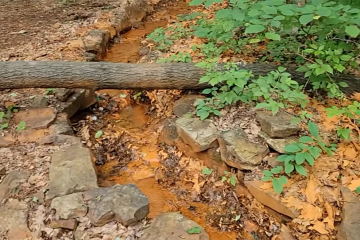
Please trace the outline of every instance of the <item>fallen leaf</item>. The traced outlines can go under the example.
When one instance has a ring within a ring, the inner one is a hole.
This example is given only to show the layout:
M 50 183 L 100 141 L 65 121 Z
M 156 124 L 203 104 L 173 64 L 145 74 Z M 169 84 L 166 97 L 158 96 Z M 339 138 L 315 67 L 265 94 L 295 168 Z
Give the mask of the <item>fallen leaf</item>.
M 349 144 L 345 149 L 344 153 L 343 153 L 345 158 L 349 159 L 353 159 L 356 158 L 356 157 L 358 154 L 357 150 L 355 148 L 352 144 Z
M 332 206 L 327 202 L 326 201 L 324 205 L 326 210 L 326 211 L 328 215 L 323 221 L 324 222 L 328 223 L 329 228 L 332 230 L 334 230 L 334 212 Z
M 318 220 L 322 218 L 322 209 L 316 206 L 314 206 L 310 204 L 305 204 L 301 212 L 301 215 L 298 217 L 301 218 L 306 219 L 311 221 L 312 220 Z
M 310 175 L 305 192 L 307 202 L 314 204 L 315 203 L 317 199 L 317 195 L 316 190 L 318 186 L 316 180 L 313 175 Z
M 358 187 L 360 186 L 360 179 L 354 179 L 354 181 L 353 179 L 347 187 L 352 191 L 353 191 Z
M 296 197 L 290 195 L 290 196 L 281 199 L 282 202 L 286 203 L 286 206 L 289 207 L 293 207 L 297 210 L 299 210 L 303 208 L 303 206 L 304 202 L 297 198 L 294 198 Z
M 309 229 L 314 230 L 320 233 L 321 234 L 326 234 L 330 233 L 326 230 L 326 227 L 324 223 L 319 221 L 316 221 L 314 225 L 311 227 L 309 227 Z

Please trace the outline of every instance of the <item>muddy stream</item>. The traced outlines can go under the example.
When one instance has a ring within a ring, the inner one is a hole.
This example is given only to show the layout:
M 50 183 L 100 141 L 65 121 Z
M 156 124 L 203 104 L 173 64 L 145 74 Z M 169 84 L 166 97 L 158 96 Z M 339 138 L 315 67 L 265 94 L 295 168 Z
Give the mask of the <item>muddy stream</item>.
M 158 129 L 162 127 L 162 122 L 155 117 L 147 114 L 151 105 L 142 103 L 129 105 L 122 109 L 117 113 L 110 113 L 105 115 L 106 121 L 110 123 L 112 130 L 117 132 L 126 131 L 133 138 L 139 140 L 139 143 L 131 145 L 133 149 L 137 149 L 137 157 L 123 166 L 119 166 L 119 160 L 106 161 L 105 164 L 97 167 L 100 178 L 99 184 L 103 186 L 108 186 L 117 183 L 121 184 L 132 183 L 137 185 L 148 198 L 150 203 L 150 211 L 148 218 L 152 219 L 164 212 L 171 211 L 179 211 L 185 216 L 201 225 L 206 230 L 209 235 L 211 240 L 235 240 L 238 234 L 234 232 L 221 232 L 208 224 L 208 213 L 215 209 L 206 203 L 190 201 L 190 197 L 180 197 L 176 194 L 164 188 L 159 184 L 156 176 L 156 172 L 161 166 L 159 154 L 162 150 L 159 146 L 160 142 L 158 138 Z M 178 2 L 171 7 L 167 2 L 167 6 L 156 10 L 151 17 L 152 20 L 146 22 L 141 26 L 127 32 L 120 37 L 120 43 L 115 43 L 109 51 L 104 61 L 116 62 L 135 63 L 139 61 L 140 57 L 141 42 L 145 36 L 149 34 L 158 27 L 164 27 L 179 14 L 188 12 L 189 8 L 185 2 Z M 129 92 L 118 90 L 102 90 L 98 92 L 112 96 L 126 95 Z M 188 188 L 189 183 L 183 182 L 184 188 Z M 254 239 L 250 235 L 248 239 Z

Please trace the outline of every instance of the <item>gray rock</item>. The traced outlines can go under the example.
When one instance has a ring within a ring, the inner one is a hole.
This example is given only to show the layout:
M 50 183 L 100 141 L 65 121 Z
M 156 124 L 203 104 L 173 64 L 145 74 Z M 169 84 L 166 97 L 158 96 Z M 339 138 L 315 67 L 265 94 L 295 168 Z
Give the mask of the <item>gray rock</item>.
M 288 145 L 294 143 L 298 141 L 299 137 L 295 136 L 293 136 L 282 138 L 272 138 L 264 132 L 261 131 L 258 136 L 262 138 L 271 148 L 280 153 L 286 153 L 284 149 L 286 145 Z
M 29 172 L 25 170 L 18 170 L 14 171 L 11 171 L 4 179 L 1 183 L 0 186 L 0 203 L 6 198 L 14 191 L 23 183 L 26 182 L 30 175 L 30 172 Z
M 133 184 L 119 185 L 118 184 L 108 188 L 100 188 L 85 192 L 84 195 L 85 200 L 89 201 L 89 208 L 88 217 L 95 226 L 102 226 L 114 219 L 126 226 L 128 226 L 146 217 L 149 212 L 149 202 L 146 196 Z
M 89 107 L 95 103 L 96 103 L 96 97 L 93 91 L 88 90 L 84 89 L 77 89 L 72 95 L 68 97 L 67 101 L 60 104 L 60 112 L 65 113 L 69 116 L 67 117 L 72 117 L 78 110 L 83 109 Z
M 60 89 L 56 89 L 55 94 L 56 98 L 63 102 L 67 100 L 69 96 L 73 94 L 74 93 L 74 89 L 58 88 Z
M 80 217 L 84 217 L 87 213 L 87 207 L 83 198 L 83 193 L 74 193 L 64 196 L 58 197 L 53 199 L 51 203 L 51 208 L 56 210 L 56 214 L 62 219 L 67 219 Z
M 273 115 L 269 112 L 268 112 L 261 111 L 257 113 L 256 118 L 259 123 L 260 123 L 262 131 L 264 132 L 272 138 L 283 138 L 288 137 L 292 135 L 296 135 L 301 129 L 301 124 L 298 122 L 293 122 L 293 116 L 290 114 L 283 112 L 278 112 L 277 114 Z
M 0 232 L 7 232 L 7 235 L 5 239 L 10 240 L 17 240 L 28 239 L 31 235 L 31 233 L 27 226 L 28 210 L 26 203 L 17 201 L 16 199 L 12 199 L 4 205 L 0 206 Z
M 48 105 L 48 99 L 44 96 L 38 95 L 40 96 L 35 96 L 33 100 L 32 99 L 31 107 L 34 108 L 46 108 Z
M 268 146 L 260 143 L 256 143 L 250 142 L 247 138 L 246 133 L 241 129 L 233 129 L 221 133 L 218 139 L 220 145 L 220 149 L 222 160 L 231 166 L 241 170 L 251 170 L 255 167 L 260 164 L 263 159 L 269 152 Z
M 46 200 L 50 200 L 56 197 L 62 196 L 73 193 L 78 192 L 89 190 L 97 187 L 97 178 L 96 173 L 92 159 L 92 154 L 90 150 L 81 146 L 80 144 L 76 144 L 68 146 L 53 153 L 50 168 L 50 175 L 49 190 L 46 196 Z
M 194 112 L 196 110 L 195 101 L 199 99 L 204 99 L 205 97 L 201 95 L 187 95 L 183 96 L 179 99 L 175 101 L 173 109 L 173 113 L 178 117 L 181 117 L 186 114 Z
M 179 213 L 175 212 L 170 212 L 166 213 L 163 213 L 156 218 L 151 224 L 149 228 L 145 230 L 143 234 L 139 240 L 206 240 L 210 239 L 208 235 L 202 227 L 195 222 L 188 219 Z M 198 234 L 189 234 L 188 230 L 195 227 L 198 228 L 202 231 Z
M 165 143 L 166 144 L 170 145 L 174 145 L 176 141 L 180 140 L 179 139 L 179 136 L 177 132 L 175 121 L 175 119 L 168 119 L 164 121 L 163 128 L 159 137 L 160 141 Z
M 39 144 L 43 145 L 52 144 L 58 145 L 62 145 L 66 144 L 71 145 L 81 144 L 81 139 L 77 137 L 73 136 L 65 135 L 57 135 L 53 136 L 47 136 L 37 140 L 36 142 Z
M 176 125 L 177 131 L 181 139 L 187 144 L 191 146 L 194 152 L 200 152 L 216 146 L 217 142 L 216 143 L 218 133 L 216 128 L 212 121 L 208 120 L 203 121 L 197 118 L 190 118 L 182 117 L 176 120 Z
M 337 237 L 338 240 L 358 240 L 360 235 L 360 202 L 358 197 L 349 189 L 345 187 L 342 187 L 341 190 L 342 197 L 344 202 L 341 216 L 342 220 L 341 224 L 338 228 L 338 232 Z
M 104 30 L 100 30 L 94 29 L 95 30 L 90 30 L 88 34 L 85 38 L 84 41 L 85 51 L 90 53 L 99 54 L 99 56 L 103 56 L 105 53 L 109 44 L 110 40 L 110 32 Z
M 55 122 L 49 127 L 49 134 L 54 136 L 55 135 L 61 135 L 59 134 L 68 135 L 73 135 L 74 133 L 72 128 L 70 125 L 70 121 L 67 114 L 65 113 L 59 113 L 57 117 Z

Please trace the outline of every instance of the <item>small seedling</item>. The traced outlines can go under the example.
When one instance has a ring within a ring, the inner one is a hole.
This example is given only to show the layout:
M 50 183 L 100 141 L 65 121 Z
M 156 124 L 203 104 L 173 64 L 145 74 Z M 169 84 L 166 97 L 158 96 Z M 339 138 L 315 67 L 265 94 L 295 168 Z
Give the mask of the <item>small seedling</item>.
M 288 181 L 286 177 L 284 176 L 274 177 L 279 174 L 283 171 L 283 167 L 281 165 L 270 170 L 263 170 L 264 176 L 262 179 L 264 181 L 272 181 L 272 184 L 274 189 L 276 193 L 280 194 L 283 190 L 283 184 L 284 186 L 287 182 Z
M 25 121 L 21 121 L 18 125 L 16 129 L 16 130 L 20 131 L 21 130 L 25 130 L 26 129 L 26 125 Z
M 225 175 L 223 176 L 222 177 L 222 182 L 226 181 L 232 185 L 235 186 L 236 184 L 236 176 L 227 171 L 224 171 Z
M 95 138 L 99 138 L 103 135 L 103 131 L 100 130 L 96 132 L 95 137 Z
M 213 171 L 213 170 L 206 167 L 202 169 L 202 174 L 205 175 L 210 175 Z
M 200 234 L 201 233 L 201 229 L 198 227 L 193 227 L 187 230 L 189 231 L 186 231 L 190 234 Z
M 45 95 L 49 95 L 54 93 L 56 90 L 55 88 L 47 88 L 45 91 Z

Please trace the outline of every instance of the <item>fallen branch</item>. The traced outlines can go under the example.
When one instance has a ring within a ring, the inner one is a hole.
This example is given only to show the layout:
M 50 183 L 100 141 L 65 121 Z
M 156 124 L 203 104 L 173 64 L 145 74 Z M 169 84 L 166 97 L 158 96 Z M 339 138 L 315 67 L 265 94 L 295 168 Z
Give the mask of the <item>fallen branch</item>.
M 204 74 L 204 70 L 197 67 L 190 63 L 143 64 L 114 63 L 106 62 L 77 62 L 55 61 L 15 61 L 11 62 L 0 62 L 0 89 L 39 88 L 84 88 L 97 90 L 100 89 L 134 89 L 141 90 L 164 89 L 202 89 L 208 86 L 207 84 L 198 84 L 200 77 Z M 277 67 L 269 64 L 256 63 L 254 64 L 238 64 L 239 68 L 250 70 L 256 75 L 264 75 L 273 70 L 277 69 Z M 356 91 L 360 91 L 360 79 L 354 76 L 348 75 L 339 75 L 336 80 L 345 82 L 350 86 L 342 89 L 346 93 L 350 93 Z M 305 84 L 305 80 L 302 73 L 297 72 L 292 69 L 287 69 L 293 79 L 301 84 Z

